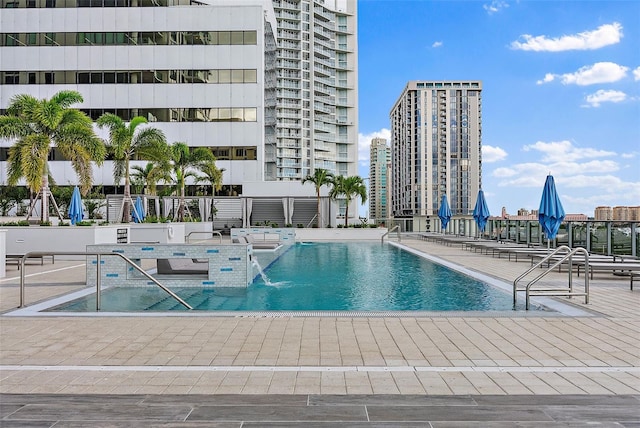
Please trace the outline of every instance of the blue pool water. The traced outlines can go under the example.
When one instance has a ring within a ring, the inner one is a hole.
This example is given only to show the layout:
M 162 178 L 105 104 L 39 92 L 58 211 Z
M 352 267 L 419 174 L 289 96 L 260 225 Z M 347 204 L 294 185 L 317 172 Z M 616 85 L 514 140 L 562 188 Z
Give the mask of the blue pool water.
M 172 288 L 169 281 L 165 284 L 198 311 L 503 311 L 512 309 L 512 296 L 491 286 L 395 247 L 378 243 L 297 243 L 269 266 L 264 267 L 267 283 L 259 276 L 248 288 Z M 102 310 L 106 312 L 187 310 L 157 287 L 137 287 L 133 288 L 112 288 L 104 291 L 101 296 Z M 53 311 L 95 311 L 95 294 L 54 308 Z M 260 262 L 261 253 L 255 255 Z

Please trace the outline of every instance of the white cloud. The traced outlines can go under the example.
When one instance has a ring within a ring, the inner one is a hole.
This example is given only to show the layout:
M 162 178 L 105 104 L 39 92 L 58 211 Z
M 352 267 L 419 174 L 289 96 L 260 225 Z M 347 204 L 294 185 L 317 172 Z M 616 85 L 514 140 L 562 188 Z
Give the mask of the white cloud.
M 630 159 L 635 158 L 638 154 L 638 152 L 631 152 L 629 153 L 625 153 L 621 154 L 621 157 L 625 159 Z
M 359 133 L 358 138 L 358 160 L 361 165 L 367 166 L 369 165 L 370 149 L 371 140 L 374 138 L 383 138 L 387 140 L 387 144 L 390 144 L 391 133 L 389 129 L 383 128 L 378 131 L 376 131 L 366 134 Z
M 544 35 L 538 36 L 534 36 L 526 34 L 519 36 L 525 41 L 515 41 L 510 44 L 513 49 L 529 51 L 544 52 L 557 52 L 571 50 L 592 50 L 619 43 L 623 36 L 622 27 L 620 23 L 615 22 L 611 24 L 605 24 L 592 31 L 587 31 L 572 35 L 566 35 L 555 38 L 550 38 Z
M 613 152 L 589 148 L 576 147 L 569 141 L 565 140 L 558 142 L 545 142 L 539 141 L 531 145 L 525 145 L 523 148 L 524 151 L 535 151 L 543 154 L 542 162 L 564 162 L 582 160 L 580 159 L 609 157 L 617 154 Z
M 586 96 L 587 106 L 595 107 L 599 107 L 600 103 L 607 102 L 611 102 L 616 103 L 621 102 L 627 99 L 627 95 L 623 92 L 614 90 L 599 90 L 592 94 Z
M 538 85 L 550 82 L 554 80 L 556 76 L 554 74 L 548 73 L 547 73 L 544 78 L 544 79 L 539 80 L 536 82 Z
M 497 162 L 503 160 L 507 158 L 507 152 L 503 149 L 497 146 L 482 145 L 482 157 L 483 163 L 490 163 Z
M 494 0 L 492 2 L 488 4 L 484 4 L 483 7 L 487 12 L 487 13 L 491 15 L 491 14 L 496 13 L 504 9 L 509 7 L 509 5 L 506 1 Z
M 443 44 L 443 42 L 441 41 L 437 41 L 432 44 L 432 48 L 437 48 L 442 46 Z
M 637 68 L 633 70 L 634 80 L 636 81 L 640 80 L 640 67 L 637 67 Z
M 512 195 L 505 202 L 510 201 L 518 206 L 527 206 L 534 209 L 542 190 L 546 175 L 550 173 L 554 176 L 562 200 L 567 212 L 592 214 L 593 207 L 600 205 L 635 205 L 640 198 L 640 183 L 637 178 L 626 180 L 619 175 L 632 166 L 620 164 L 618 160 L 630 158 L 638 154 L 634 152 L 621 154 L 595 148 L 578 147 L 569 141 L 551 142 L 538 142 L 522 147 L 530 161 L 521 163 L 513 163 L 506 167 L 501 167 L 487 173 L 487 178 L 493 181 L 498 188 L 503 189 L 498 194 L 503 196 Z
M 575 84 L 581 86 L 604 83 L 610 83 L 618 81 L 624 78 L 629 68 L 612 62 L 600 62 L 592 65 L 582 67 L 574 73 L 558 74 L 553 74 L 547 73 L 543 80 L 538 80 L 537 84 L 547 83 L 559 78 L 564 85 Z

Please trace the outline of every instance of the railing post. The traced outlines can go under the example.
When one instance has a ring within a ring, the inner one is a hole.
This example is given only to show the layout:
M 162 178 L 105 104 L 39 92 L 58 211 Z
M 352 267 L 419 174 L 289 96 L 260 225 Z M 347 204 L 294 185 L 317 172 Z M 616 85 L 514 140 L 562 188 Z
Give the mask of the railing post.
M 100 311 L 101 305 L 101 267 L 100 269 L 101 261 L 101 256 L 98 252 L 97 256 L 96 281 L 96 311 Z
M 23 256 L 19 261 L 19 265 L 18 265 L 21 272 L 20 275 L 20 303 L 19 308 L 23 308 L 24 307 L 25 295 L 25 273 L 24 264 L 25 256 Z

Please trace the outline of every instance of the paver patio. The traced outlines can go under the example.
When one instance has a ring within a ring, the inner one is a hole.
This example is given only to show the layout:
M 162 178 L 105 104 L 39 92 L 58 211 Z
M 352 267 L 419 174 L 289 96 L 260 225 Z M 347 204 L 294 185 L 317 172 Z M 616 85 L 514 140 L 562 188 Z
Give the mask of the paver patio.
M 402 395 L 410 399 L 417 396 L 532 396 L 621 395 L 637 401 L 640 390 L 640 294 L 629 290 L 629 279 L 598 273 L 592 283 L 589 305 L 574 297 L 569 304 L 586 309 L 588 316 L 515 312 L 491 314 L 429 314 L 417 317 L 274 317 L 158 316 L 72 317 L 50 316 L 26 317 L 0 316 L 0 394 L 108 394 L 112 396 L 135 394 L 246 395 Z M 509 283 L 530 265 L 462 250 L 459 246 L 446 246 L 405 237 L 402 244 Z M 58 261 L 54 264 L 28 266 L 27 304 L 61 293 L 83 287 L 84 269 L 81 262 Z M 8 267 L 8 277 L 0 282 L 0 310 L 5 313 L 18 305 L 17 271 Z M 566 274 L 552 273 L 553 281 L 566 281 Z M 640 414 L 632 412 L 631 420 L 640 421 Z

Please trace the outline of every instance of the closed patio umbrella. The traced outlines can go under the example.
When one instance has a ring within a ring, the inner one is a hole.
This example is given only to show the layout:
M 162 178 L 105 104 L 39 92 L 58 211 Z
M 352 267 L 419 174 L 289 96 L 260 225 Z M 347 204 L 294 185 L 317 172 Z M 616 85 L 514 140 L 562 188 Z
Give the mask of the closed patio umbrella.
M 549 246 L 549 241 L 555 238 L 562 222 L 565 216 L 565 212 L 557 192 L 553 176 L 549 174 L 546 179 L 541 199 L 538 215 L 539 222 L 547 238 L 548 248 Z
M 133 211 L 132 216 L 135 223 L 141 223 L 144 219 L 146 215 L 144 211 L 144 208 L 142 200 L 140 196 L 138 196 L 135 202 Z
M 82 204 L 81 195 L 78 187 L 76 186 L 73 191 L 70 203 L 68 212 L 71 224 L 74 225 L 79 221 L 83 220 L 83 208 Z
M 443 231 L 447 227 L 452 215 L 448 202 L 446 194 L 445 193 L 442 197 L 441 205 L 438 211 L 438 217 L 440 218 Z
M 484 231 L 487 221 L 490 216 L 490 213 L 482 190 L 479 190 L 475 207 L 473 213 L 473 217 L 478 225 L 478 229 L 482 232 Z

